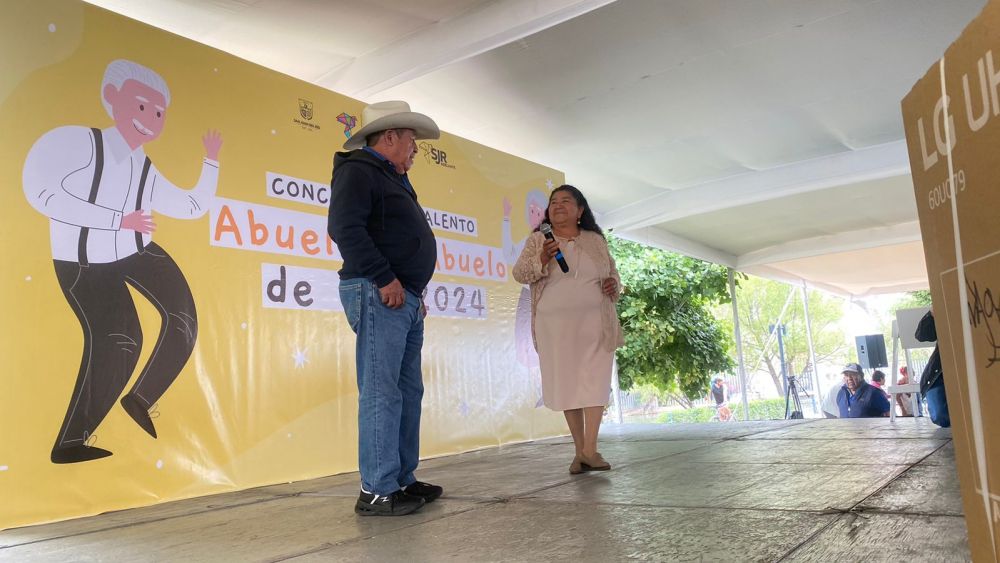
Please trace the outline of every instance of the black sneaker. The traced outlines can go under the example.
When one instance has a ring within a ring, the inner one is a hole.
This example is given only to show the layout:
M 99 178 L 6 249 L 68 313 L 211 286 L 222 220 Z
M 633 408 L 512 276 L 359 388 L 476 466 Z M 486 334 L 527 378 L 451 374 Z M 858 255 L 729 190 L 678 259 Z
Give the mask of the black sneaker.
M 367 516 L 399 516 L 413 513 L 422 507 L 425 503 L 423 498 L 409 495 L 400 490 L 388 495 L 379 495 L 362 490 L 355 507 L 355 512 L 360 515 Z
M 423 482 L 417 481 L 401 489 L 408 495 L 415 496 L 421 498 L 427 503 L 432 502 L 443 495 L 443 488 L 438 486 Z

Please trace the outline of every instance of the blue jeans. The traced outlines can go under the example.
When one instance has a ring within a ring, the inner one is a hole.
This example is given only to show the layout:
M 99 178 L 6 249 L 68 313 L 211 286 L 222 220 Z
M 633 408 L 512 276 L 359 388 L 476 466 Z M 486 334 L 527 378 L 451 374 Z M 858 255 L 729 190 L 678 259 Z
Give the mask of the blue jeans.
M 359 465 L 363 491 L 384 495 L 390 494 L 414 482 L 414 472 L 419 462 L 419 431 L 423 390 L 421 367 L 421 353 L 424 331 L 423 313 L 420 298 L 407 291 L 405 304 L 397 309 L 391 309 L 382 303 L 379 289 L 367 278 L 342 279 L 339 288 L 340 297 L 350 326 L 357 336 L 356 345 L 357 380 L 359 392 Z

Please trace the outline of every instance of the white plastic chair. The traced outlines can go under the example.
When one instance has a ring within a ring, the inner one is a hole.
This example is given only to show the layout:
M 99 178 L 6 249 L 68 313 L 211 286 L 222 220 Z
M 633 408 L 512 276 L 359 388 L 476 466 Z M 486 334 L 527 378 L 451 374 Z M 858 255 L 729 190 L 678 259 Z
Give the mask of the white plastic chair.
M 936 343 L 919 342 L 915 337 L 916 328 L 921 318 L 929 311 L 931 307 L 918 307 L 920 308 L 902 309 L 896 311 L 896 318 L 892 323 L 893 358 L 892 363 L 891 383 L 886 390 L 890 395 L 890 419 L 894 422 L 896 417 L 895 408 L 896 394 L 911 393 L 911 411 L 915 420 L 918 415 L 918 395 L 920 391 L 919 378 L 920 374 L 916 373 L 910 352 L 915 349 L 934 347 Z M 900 347 L 905 357 L 908 373 L 908 383 L 902 385 L 898 384 L 899 351 Z

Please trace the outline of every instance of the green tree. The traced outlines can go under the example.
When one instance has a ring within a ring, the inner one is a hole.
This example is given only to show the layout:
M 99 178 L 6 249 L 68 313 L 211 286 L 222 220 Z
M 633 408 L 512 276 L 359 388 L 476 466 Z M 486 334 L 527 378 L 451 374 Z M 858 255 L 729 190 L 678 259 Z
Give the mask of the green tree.
M 783 307 L 786 312 L 781 322 L 785 327 L 784 342 L 786 366 L 790 375 L 799 375 L 811 366 L 805 321 L 804 309 L 800 289 L 784 283 L 750 276 L 740 287 L 737 296 L 745 358 L 749 375 L 756 368 L 766 368 L 778 394 L 784 393 L 778 346 L 775 338 L 771 336 L 770 326 L 778 323 Z M 812 289 L 808 294 L 810 319 L 815 355 L 818 363 L 830 361 L 841 363 L 847 360 L 850 348 L 845 335 L 839 327 L 839 322 L 842 316 L 842 302 L 837 298 Z
M 932 305 L 931 295 L 929 290 L 918 290 L 907 293 L 890 307 L 890 313 L 894 316 L 896 311 L 900 309 L 914 308 L 928 306 Z
M 731 338 L 712 312 L 713 306 L 729 301 L 727 268 L 614 237 L 609 235 L 609 246 L 622 278 L 624 290 L 618 309 L 626 345 L 618 351 L 619 381 L 624 390 L 644 383 L 675 396 L 682 395 L 691 400 L 705 395 L 712 374 L 731 369 L 733 364 L 728 354 Z

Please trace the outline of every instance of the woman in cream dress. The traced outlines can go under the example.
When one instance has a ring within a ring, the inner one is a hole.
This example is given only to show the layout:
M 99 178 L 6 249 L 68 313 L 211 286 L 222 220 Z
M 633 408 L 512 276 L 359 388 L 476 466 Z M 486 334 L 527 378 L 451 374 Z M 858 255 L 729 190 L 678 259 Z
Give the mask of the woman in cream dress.
M 597 449 L 597 439 L 602 416 L 609 399 L 614 353 L 622 342 L 615 304 L 619 296 L 620 279 L 601 229 L 597 224 L 583 194 L 574 186 L 562 185 L 551 193 L 544 221 L 550 224 L 555 240 L 547 240 L 538 230 L 528 238 L 512 273 L 517 282 L 530 284 L 532 307 L 532 330 L 541 368 L 543 401 L 546 407 L 564 412 L 576 449 L 569 473 L 611 469 Z M 564 273 L 555 258 L 559 251 L 569 268 Z

